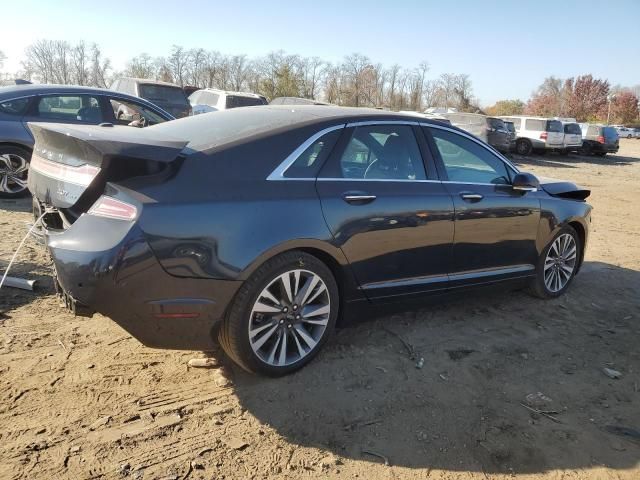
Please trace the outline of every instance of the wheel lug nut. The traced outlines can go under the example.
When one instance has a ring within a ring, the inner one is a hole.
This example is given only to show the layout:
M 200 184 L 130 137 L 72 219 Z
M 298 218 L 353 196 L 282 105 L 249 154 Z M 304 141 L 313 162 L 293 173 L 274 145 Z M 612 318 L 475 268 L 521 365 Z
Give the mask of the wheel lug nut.
M 297 320 L 300 320 L 301 318 L 301 317 L 299 314 L 295 316 L 296 321 Z
M 293 309 L 294 311 L 298 309 L 298 306 L 297 305 L 293 305 Z
M 281 319 L 279 322 L 279 324 L 282 324 L 280 325 L 284 324 L 284 319 Z
M 289 324 L 287 326 L 289 329 L 293 327 L 291 326 L 293 325 Z

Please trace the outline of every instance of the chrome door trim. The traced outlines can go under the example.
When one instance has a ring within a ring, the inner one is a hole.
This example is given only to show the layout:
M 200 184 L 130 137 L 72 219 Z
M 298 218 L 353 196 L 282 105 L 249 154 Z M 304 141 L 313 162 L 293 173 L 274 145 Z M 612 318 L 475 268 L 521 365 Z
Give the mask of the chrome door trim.
M 299 156 L 317 140 L 324 135 L 336 130 L 345 128 L 345 123 L 331 126 L 317 132 L 300 145 L 279 164 L 269 175 L 266 180 L 270 181 L 293 180 L 308 180 L 306 179 L 302 179 L 288 178 L 284 177 L 286 170 L 297 160 Z M 308 179 L 312 181 L 316 179 Z
M 523 265 L 517 265 L 510 267 L 504 267 L 489 269 L 456 273 L 448 275 L 451 281 L 462 280 L 470 280 L 478 278 L 482 278 L 508 274 L 535 272 L 535 266 L 530 264 L 525 264 Z

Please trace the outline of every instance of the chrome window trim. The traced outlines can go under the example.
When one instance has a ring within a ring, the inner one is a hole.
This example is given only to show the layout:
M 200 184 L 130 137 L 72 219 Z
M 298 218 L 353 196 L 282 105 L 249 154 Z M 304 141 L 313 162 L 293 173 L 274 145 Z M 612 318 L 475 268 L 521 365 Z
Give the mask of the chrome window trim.
M 424 179 L 426 180 L 418 179 L 377 179 L 355 178 L 329 178 L 319 177 L 315 180 L 320 181 L 339 181 L 362 182 L 398 182 L 405 183 L 409 182 L 418 183 L 444 183 L 439 180 L 432 180 Z
M 432 123 L 421 122 L 420 126 L 431 128 L 434 128 L 451 132 L 457 134 L 473 141 L 491 153 L 496 156 L 502 161 L 516 174 L 520 172 L 510 161 L 499 152 L 472 135 L 458 130 L 439 125 L 431 124 Z M 453 182 L 456 183 L 468 183 L 466 182 Z
M 288 178 L 284 176 L 287 170 L 298 158 L 308 148 L 321 137 L 333 131 L 345 128 L 346 124 L 340 124 L 331 126 L 317 132 L 300 145 L 279 164 L 269 175 L 266 180 L 271 181 L 294 180 L 306 180 L 304 179 Z
M 346 128 L 354 127 L 369 126 L 382 125 L 398 125 L 417 126 L 420 124 L 418 121 L 404 120 L 383 120 L 377 121 L 374 120 L 370 121 L 363 121 L 351 122 L 347 123 Z

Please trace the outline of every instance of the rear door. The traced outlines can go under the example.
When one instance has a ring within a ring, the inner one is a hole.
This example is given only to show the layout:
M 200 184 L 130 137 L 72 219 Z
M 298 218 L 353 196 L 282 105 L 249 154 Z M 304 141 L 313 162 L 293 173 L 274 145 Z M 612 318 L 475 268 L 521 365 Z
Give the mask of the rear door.
M 450 281 L 452 287 L 482 283 L 529 275 L 533 273 L 537 259 L 536 241 L 540 216 L 540 203 L 537 193 L 526 193 L 514 191 L 511 185 L 511 177 L 515 171 L 490 149 L 471 137 L 452 130 L 433 126 L 425 128 L 440 171 L 440 175 L 453 199 L 455 210 L 455 233 Z
M 562 147 L 564 142 L 564 129 L 561 121 L 556 120 L 546 120 L 547 144 L 553 147 Z
M 368 297 L 374 299 L 386 298 L 447 288 L 453 237 L 453 201 L 443 185 L 439 180 L 424 138 L 417 124 L 392 122 L 372 123 L 365 122 L 348 125 L 333 153 L 322 169 L 316 183 L 325 219 L 337 245 L 343 250 L 352 267 L 357 280 Z
M 563 125 L 564 131 L 564 147 L 580 146 L 582 143 L 582 133 L 578 124 L 574 123 L 568 123 Z

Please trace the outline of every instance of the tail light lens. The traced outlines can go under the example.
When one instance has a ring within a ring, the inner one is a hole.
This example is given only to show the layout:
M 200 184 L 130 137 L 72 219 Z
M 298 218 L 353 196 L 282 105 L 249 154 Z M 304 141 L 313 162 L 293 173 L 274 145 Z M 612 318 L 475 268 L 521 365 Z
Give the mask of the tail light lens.
M 605 143 L 605 139 L 603 135 L 601 135 L 597 137 L 598 144 L 599 143 L 603 144 Z
M 135 206 L 108 196 L 101 196 L 89 210 L 87 214 L 98 216 L 115 219 L 131 221 L 135 219 L 137 215 L 137 209 Z
M 546 132 L 542 132 L 540 135 L 540 139 L 545 140 L 547 140 L 548 136 L 548 133 Z

